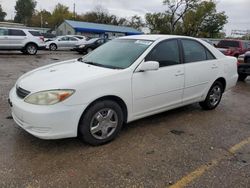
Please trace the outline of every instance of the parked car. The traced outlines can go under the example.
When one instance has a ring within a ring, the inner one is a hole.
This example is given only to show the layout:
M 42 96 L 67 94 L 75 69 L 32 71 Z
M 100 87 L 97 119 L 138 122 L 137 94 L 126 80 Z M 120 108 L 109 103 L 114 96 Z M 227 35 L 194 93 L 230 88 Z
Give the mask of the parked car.
M 239 57 L 239 55 L 243 54 L 247 51 L 250 50 L 250 46 L 248 41 L 236 40 L 222 40 L 217 44 L 217 48 L 224 54 L 228 56 L 233 56 L 237 58 Z
M 51 41 L 56 39 L 56 35 L 55 35 L 51 33 L 41 33 L 41 34 L 44 38 L 45 43 L 46 42 Z
M 90 40 L 85 42 L 81 42 L 77 43 L 75 48 L 73 49 L 80 53 L 89 53 L 93 51 L 95 49 L 102 45 L 106 42 L 106 39 L 96 38 L 92 38 L 94 39 L 90 39 Z
M 238 78 L 236 58 L 225 56 L 212 46 L 202 40 L 189 37 L 166 35 L 137 35 L 115 39 L 101 46 L 89 54 L 79 59 L 69 60 L 39 68 L 25 74 L 19 78 L 10 92 L 9 97 L 13 118 L 18 125 L 34 136 L 44 139 L 55 139 L 78 136 L 88 143 L 94 145 L 104 144 L 114 139 L 120 131 L 123 124 L 134 121 L 138 119 L 192 103 L 199 102 L 202 108 L 209 110 L 215 109 L 219 104 L 224 92 L 235 86 Z
M 78 39 L 86 41 L 90 39 L 91 38 L 81 35 L 69 35 L 67 36 L 72 36 L 78 38 Z
M 243 81 L 248 77 L 246 76 L 250 76 L 250 51 L 247 52 L 239 58 L 241 59 L 242 57 L 243 61 L 243 63 L 241 60 L 237 60 L 239 61 L 238 67 L 239 81 Z
M 38 31 L 30 29 L 12 28 L 10 28 L 0 27 L 0 50 L 19 50 L 23 52 L 24 54 L 35 55 L 37 52 L 37 50 L 45 49 L 45 45 L 44 38 Z
M 58 49 L 73 49 L 78 42 L 82 40 L 76 37 L 68 36 L 60 36 L 55 39 L 56 40 L 46 42 L 46 48 L 52 51 L 54 51 Z

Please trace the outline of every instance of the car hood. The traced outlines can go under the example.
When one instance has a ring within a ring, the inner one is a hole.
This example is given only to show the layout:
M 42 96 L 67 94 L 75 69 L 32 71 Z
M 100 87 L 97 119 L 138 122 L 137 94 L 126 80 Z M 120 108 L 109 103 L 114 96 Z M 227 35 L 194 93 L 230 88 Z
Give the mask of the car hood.
M 76 89 L 77 86 L 85 82 L 92 81 L 98 79 L 102 79 L 103 77 L 117 73 L 119 70 L 112 69 L 95 66 L 86 64 L 82 62 L 75 60 L 69 60 L 71 61 L 66 61 L 50 65 L 36 69 L 25 74 L 19 78 L 16 84 L 17 86 L 29 91 L 34 92 L 46 90 L 57 89 Z

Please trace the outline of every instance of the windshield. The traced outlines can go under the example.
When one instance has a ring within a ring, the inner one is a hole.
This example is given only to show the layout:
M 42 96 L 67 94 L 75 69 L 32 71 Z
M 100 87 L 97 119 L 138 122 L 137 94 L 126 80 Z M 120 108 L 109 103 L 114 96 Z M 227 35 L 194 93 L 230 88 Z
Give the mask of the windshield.
M 130 66 L 153 42 L 152 41 L 144 40 L 119 39 L 115 39 L 101 46 L 88 55 L 82 58 L 81 61 L 84 62 L 99 66 L 111 68 L 111 67 L 115 68 L 124 69 Z
M 238 47 L 239 47 L 239 42 L 237 41 L 229 41 L 223 40 L 225 41 L 220 41 L 217 46 L 221 48 Z

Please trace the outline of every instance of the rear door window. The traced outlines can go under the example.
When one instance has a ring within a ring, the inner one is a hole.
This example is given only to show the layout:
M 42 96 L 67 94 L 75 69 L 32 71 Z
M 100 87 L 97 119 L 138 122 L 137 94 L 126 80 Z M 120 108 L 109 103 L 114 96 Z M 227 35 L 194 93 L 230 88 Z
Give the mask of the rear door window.
M 184 52 L 184 57 L 185 63 L 189 63 L 194 62 L 203 61 L 215 59 L 214 55 L 205 47 L 203 45 L 196 41 L 188 39 L 182 39 L 183 50 Z
M 34 36 L 42 36 L 39 31 L 29 31 L 30 34 Z
M 8 35 L 13 36 L 26 36 L 26 33 L 25 35 L 24 31 L 16 29 L 9 29 Z

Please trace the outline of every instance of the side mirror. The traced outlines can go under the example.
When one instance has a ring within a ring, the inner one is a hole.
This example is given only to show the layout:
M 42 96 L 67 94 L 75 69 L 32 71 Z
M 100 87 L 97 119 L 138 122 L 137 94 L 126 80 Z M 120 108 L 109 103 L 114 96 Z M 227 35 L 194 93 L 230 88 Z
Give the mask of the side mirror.
M 159 62 L 155 61 L 147 61 L 142 63 L 141 63 L 137 70 L 137 72 L 154 71 L 155 71 L 159 69 Z

